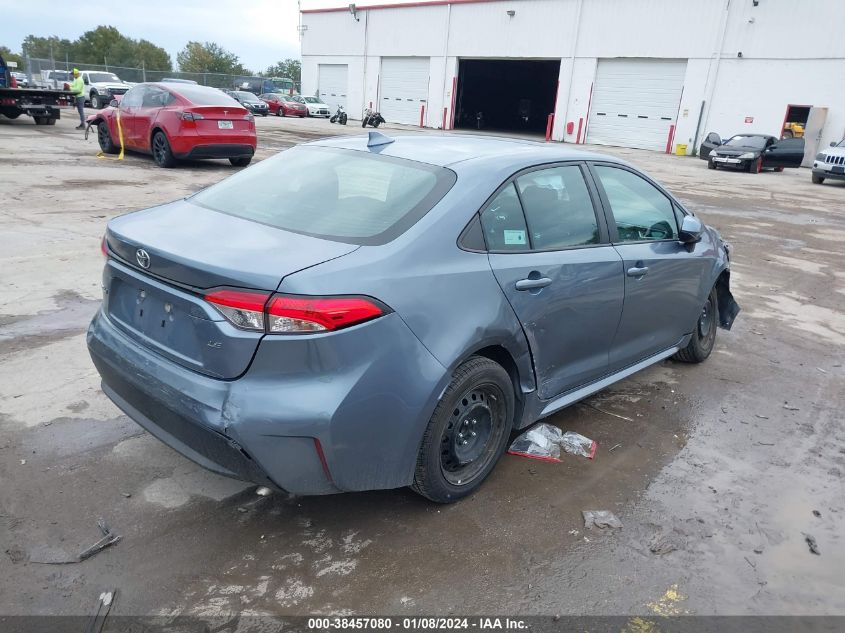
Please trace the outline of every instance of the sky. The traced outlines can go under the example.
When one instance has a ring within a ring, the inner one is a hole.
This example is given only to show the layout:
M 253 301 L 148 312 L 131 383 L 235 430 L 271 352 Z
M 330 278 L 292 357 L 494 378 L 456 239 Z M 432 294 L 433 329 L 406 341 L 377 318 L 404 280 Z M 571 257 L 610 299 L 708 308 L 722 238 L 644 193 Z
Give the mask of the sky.
M 74 40 L 86 31 L 101 25 L 114 26 L 125 35 L 137 39 L 144 38 L 164 48 L 170 54 L 175 66 L 176 55 L 188 41 L 213 41 L 236 54 L 247 68 L 259 71 L 284 58 L 300 58 L 297 0 L 175 0 L 39 0 L 35 2 L 22 0 L 0 0 L 0 43 L 19 53 L 25 35 L 52 36 Z M 345 6 L 350 3 L 343 0 L 301 0 L 302 9 Z M 396 3 L 403 0 L 358 0 L 357 5 Z

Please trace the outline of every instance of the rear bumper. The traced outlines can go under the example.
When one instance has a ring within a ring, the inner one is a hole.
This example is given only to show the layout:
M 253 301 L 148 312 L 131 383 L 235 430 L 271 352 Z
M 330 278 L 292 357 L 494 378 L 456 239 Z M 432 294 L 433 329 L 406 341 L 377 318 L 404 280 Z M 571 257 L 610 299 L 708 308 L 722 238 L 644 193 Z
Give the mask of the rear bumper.
M 164 358 L 123 335 L 101 310 L 94 318 L 87 333 L 88 348 L 106 393 L 126 414 L 160 440 L 203 467 L 223 475 L 275 487 L 300 495 L 329 494 L 344 491 L 393 488 L 411 484 L 421 438 L 439 395 L 448 380 L 448 372 L 431 355 L 395 313 L 341 332 L 305 337 L 264 337 L 247 372 L 238 380 L 224 381 L 199 374 Z
M 201 144 L 195 145 L 185 152 L 178 153 L 174 152 L 175 157 L 182 159 L 201 159 L 253 157 L 255 149 L 252 145 L 239 143 L 211 143 L 209 144 Z

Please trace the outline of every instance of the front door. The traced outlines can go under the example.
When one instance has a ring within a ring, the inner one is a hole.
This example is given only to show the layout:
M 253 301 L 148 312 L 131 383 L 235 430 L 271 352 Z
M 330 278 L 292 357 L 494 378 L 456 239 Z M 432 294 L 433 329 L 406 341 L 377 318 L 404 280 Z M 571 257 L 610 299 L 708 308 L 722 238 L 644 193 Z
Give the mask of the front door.
M 126 146 L 138 147 L 134 132 L 135 116 L 140 108 L 144 93 L 148 87 L 142 85 L 138 85 L 127 91 L 121 100 L 119 106 L 119 113 L 123 138 Z M 115 133 L 113 141 L 118 142 L 118 138 Z
M 623 260 L 625 290 L 622 317 L 609 357 L 610 371 L 616 371 L 677 345 L 684 335 L 692 331 L 703 306 L 701 286 L 709 260 L 696 254 L 696 247 L 691 248 L 679 241 L 677 214 L 674 204 L 661 190 L 640 175 L 620 165 L 597 164 L 592 167 L 608 214 L 610 236 L 616 250 Z
M 493 272 L 522 326 L 531 348 L 540 398 L 548 399 L 599 378 L 607 372 L 609 349 L 620 319 L 624 287 L 621 257 L 607 241 L 606 225 L 596 213 L 593 198 L 584 177 L 584 165 L 565 164 L 526 172 L 506 184 L 482 213 L 481 219 Z
M 710 132 L 700 146 L 699 151 L 699 158 L 706 160 L 709 160 L 709 155 L 711 151 L 722 144 L 722 141 L 719 135 L 714 132 Z
M 800 167 L 804 158 L 805 148 L 805 142 L 804 138 L 784 138 L 770 145 L 763 153 L 763 166 L 776 168 L 795 167 Z

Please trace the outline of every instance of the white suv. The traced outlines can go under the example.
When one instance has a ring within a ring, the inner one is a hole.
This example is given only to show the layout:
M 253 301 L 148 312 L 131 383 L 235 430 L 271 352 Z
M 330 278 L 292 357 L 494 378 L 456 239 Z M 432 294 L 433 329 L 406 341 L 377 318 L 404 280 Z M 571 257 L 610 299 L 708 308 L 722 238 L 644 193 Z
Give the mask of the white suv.
M 129 90 L 131 86 L 122 80 L 116 75 L 110 72 L 87 70 L 80 71 L 85 87 L 86 100 L 90 102 L 92 108 L 100 109 L 108 105 L 115 95 L 122 95 Z
M 845 138 L 838 143 L 832 142 L 829 148 L 823 150 L 817 154 L 813 163 L 812 172 L 812 182 L 818 184 L 823 183 L 825 179 L 830 179 L 845 180 Z

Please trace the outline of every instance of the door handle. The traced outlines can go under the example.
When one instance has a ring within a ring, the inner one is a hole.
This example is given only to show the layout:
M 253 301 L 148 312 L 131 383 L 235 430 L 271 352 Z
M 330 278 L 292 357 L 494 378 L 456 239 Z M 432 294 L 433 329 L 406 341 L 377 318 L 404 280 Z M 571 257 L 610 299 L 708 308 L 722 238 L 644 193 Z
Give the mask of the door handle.
M 634 267 L 628 268 L 627 275 L 631 277 L 641 277 L 647 274 L 649 268 L 644 266 L 640 267 Z
M 552 280 L 546 277 L 542 277 L 534 279 L 530 278 L 519 280 L 515 283 L 516 290 L 521 291 L 543 288 L 551 284 Z

